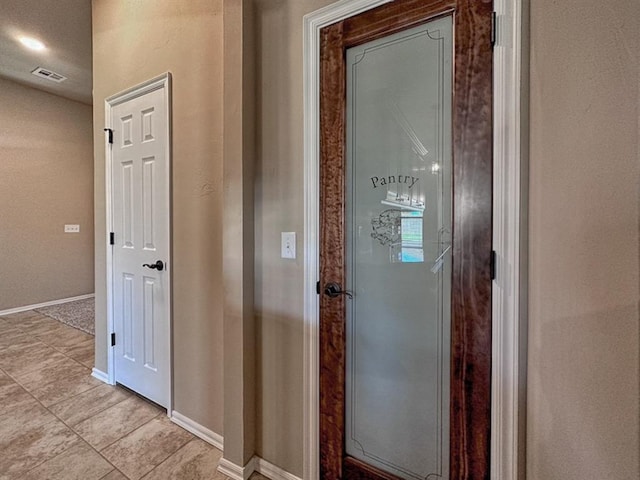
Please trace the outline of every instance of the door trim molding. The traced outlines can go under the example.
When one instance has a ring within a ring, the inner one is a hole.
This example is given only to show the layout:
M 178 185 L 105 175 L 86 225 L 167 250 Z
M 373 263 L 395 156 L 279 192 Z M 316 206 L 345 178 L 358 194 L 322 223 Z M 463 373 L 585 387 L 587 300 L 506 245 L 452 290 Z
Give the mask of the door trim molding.
M 495 0 L 494 7 L 497 14 L 497 36 L 494 51 L 494 124 L 493 243 L 496 254 L 496 278 L 493 283 L 492 296 L 492 395 L 491 478 L 495 480 L 508 480 L 525 479 L 525 434 L 527 310 L 527 192 L 527 159 L 524 146 L 528 135 L 527 76 L 526 63 L 528 59 L 527 27 L 528 21 L 527 6 L 529 0 Z
M 167 72 L 161 75 L 111 96 L 105 99 L 105 128 L 113 128 L 111 121 L 112 108 L 122 103 L 159 89 L 165 89 L 166 94 L 164 98 L 167 118 L 168 133 L 165 146 L 167 154 L 167 166 L 169 178 L 169 192 L 166 205 L 169 216 L 169 262 L 172 262 L 172 250 L 171 199 L 172 194 L 171 181 L 171 171 L 172 157 L 171 144 L 172 130 L 171 121 L 172 115 L 171 106 L 172 102 L 171 73 Z M 105 237 L 106 251 L 106 292 L 107 330 L 105 338 L 107 345 L 107 369 L 106 373 L 109 384 L 115 385 L 115 359 L 114 348 L 110 343 L 110 334 L 114 331 L 113 304 L 113 249 Z M 111 170 L 113 161 L 112 149 L 105 134 L 105 157 L 106 227 L 107 237 L 113 229 L 113 195 Z M 168 309 L 169 319 L 169 343 L 167 351 L 169 352 L 169 386 L 167 412 L 173 412 L 173 378 L 172 319 L 172 269 L 168 269 L 169 281 Z
M 522 63 L 524 50 L 522 40 L 523 5 L 527 0 L 495 0 L 498 32 L 494 53 L 494 201 L 493 209 L 494 227 L 493 239 L 497 257 L 497 278 L 493 281 L 492 305 L 493 351 L 491 445 L 491 480 L 516 480 L 523 463 L 524 440 L 522 424 L 526 375 L 525 327 L 526 315 L 525 296 L 520 293 L 526 285 L 526 269 L 520 264 L 527 255 L 521 245 L 527 230 L 522 223 L 526 216 L 526 205 L 522 200 L 524 175 L 521 167 L 523 160 L 521 132 L 526 130 L 521 102 Z M 305 480 L 319 480 L 319 301 L 315 284 L 319 277 L 319 102 L 320 30 L 324 27 L 389 2 L 391 0 L 342 0 L 304 16 L 304 190 L 304 387 L 304 453 L 303 476 Z

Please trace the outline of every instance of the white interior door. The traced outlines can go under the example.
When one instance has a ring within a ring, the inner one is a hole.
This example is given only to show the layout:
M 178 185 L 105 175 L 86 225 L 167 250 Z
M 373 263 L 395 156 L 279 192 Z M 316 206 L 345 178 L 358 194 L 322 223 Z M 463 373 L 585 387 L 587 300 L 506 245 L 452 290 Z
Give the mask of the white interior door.
M 169 131 L 167 86 L 162 86 L 112 106 L 110 118 L 113 134 L 111 171 L 112 187 L 112 222 L 114 235 L 112 276 L 113 322 L 115 337 L 115 380 L 159 404 L 168 408 L 170 397 L 170 229 L 169 204 L 170 186 L 168 141 Z

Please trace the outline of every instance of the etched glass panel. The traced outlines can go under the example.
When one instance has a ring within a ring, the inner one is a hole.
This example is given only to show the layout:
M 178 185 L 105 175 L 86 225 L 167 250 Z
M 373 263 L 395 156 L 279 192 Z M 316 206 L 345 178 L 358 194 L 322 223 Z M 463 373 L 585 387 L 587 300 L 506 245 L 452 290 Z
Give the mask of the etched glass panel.
M 446 16 L 408 30 L 347 50 L 347 289 L 355 294 L 347 303 L 346 454 L 405 479 L 448 479 L 451 259 L 451 203 L 452 149 L 451 145 L 452 55 L 452 16 Z

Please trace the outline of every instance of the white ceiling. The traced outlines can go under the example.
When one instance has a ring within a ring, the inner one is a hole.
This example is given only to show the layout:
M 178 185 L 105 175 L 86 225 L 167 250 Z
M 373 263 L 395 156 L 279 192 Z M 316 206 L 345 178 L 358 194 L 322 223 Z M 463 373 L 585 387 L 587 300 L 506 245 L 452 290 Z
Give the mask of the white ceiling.
M 92 104 L 92 50 L 91 27 L 91 0 L 0 0 L 0 76 L 32 87 L 88 104 Z M 41 67 L 67 77 L 65 81 L 58 83 L 30 74 L 37 67 Z M 18 41 L 19 36 L 33 37 L 44 43 L 47 48 L 43 51 L 37 52 L 29 50 Z

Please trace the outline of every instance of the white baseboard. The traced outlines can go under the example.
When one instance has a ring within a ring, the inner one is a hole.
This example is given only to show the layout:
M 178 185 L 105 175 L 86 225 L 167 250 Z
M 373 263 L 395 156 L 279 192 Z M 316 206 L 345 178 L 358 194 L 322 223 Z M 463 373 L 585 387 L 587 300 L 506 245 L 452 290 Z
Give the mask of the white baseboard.
M 234 480 L 246 480 L 255 472 L 259 473 L 271 480 L 302 480 L 301 478 L 294 475 L 255 455 L 243 468 L 222 457 L 218 466 L 218 471 Z
M 217 448 L 222 451 L 223 449 L 223 436 L 216 433 L 174 410 L 171 414 L 170 418 L 172 422 L 176 424 Z
M 302 479 L 255 455 L 243 468 L 224 458 L 221 458 L 218 467 L 218 471 L 234 480 L 248 480 L 253 473 L 257 472 L 271 480 L 302 480 Z M 210 430 L 182 414 L 174 410 L 170 417 L 171 421 L 222 451 L 223 451 L 224 441 L 223 436 L 216 433 Z M 94 376 L 103 381 L 107 381 L 107 375 L 100 371 L 94 368 Z
M 248 480 L 251 475 L 256 471 L 255 466 L 255 461 L 256 457 L 254 455 L 250 460 L 244 467 L 241 467 L 224 458 L 224 457 L 220 459 L 219 464 L 217 470 L 221 473 L 227 476 L 233 480 Z
M 268 478 L 272 480 L 302 480 L 301 478 L 294 475 L 284 470 L 261 458 L 256 456 L 254 457 L 255 461 L 255 471 Z
M 50 301 L 37 304 L 30 305 L 18 307 L 13 308 L 0 311 L 0 316 L 5 315 L 27 311 L 39 308 L 61 304 L 91 298 L 96 295 L 92 293 L 83 295 Z
M 110 384 L 108 374 L 94 367 L 92 370 L 92 376 L 97 379 L 105 383 Z

